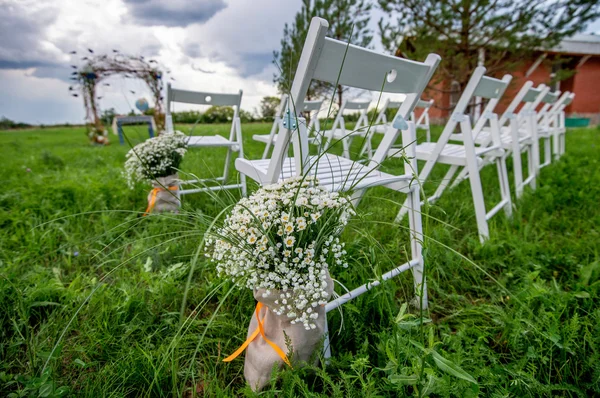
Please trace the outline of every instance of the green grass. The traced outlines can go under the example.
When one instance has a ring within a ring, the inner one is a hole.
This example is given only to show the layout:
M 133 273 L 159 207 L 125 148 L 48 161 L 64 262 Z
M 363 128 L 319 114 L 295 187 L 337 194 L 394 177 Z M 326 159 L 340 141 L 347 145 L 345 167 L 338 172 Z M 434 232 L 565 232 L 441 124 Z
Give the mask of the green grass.
M 242 343 L 255 304 L 251 292 L 236 290 L 216 277 L 214 268 L 198 250 L 207 222 L 218 215 L 224 203 L 233 203 L 240 193 L 201 194 L 186 196 L 181 214 L 140 217 L 146 205 L 147 186 L 129 191 L 120 175 L 127 147 L 119 145 L 115 136 L 111 147 L 91 147 L 80 128 L 0 132 L 1 175 L 0 208 L 0 396 L 254 396 L 243 383 L 243 358 L 227 364 L 221 361 Z M 571 130 L 567 137 L 567 155 L 542 171 L 536 192 L 527 191 L 509 220 L 502 213 L 490 222 L 490 241 L 479 245 L 469 186 L 464 182 L 427 211 L 425 252 L 431 308 L 422 326 L 416 311 L 402 307 L 412 296 L 412 278 L 408 273 L 344 306 L 343 317 L 337 312 L 329 315 L 333 356 L 328 366 L 281 371 L 264 396 L 308 396 L 365 397 L 379 396 L 494 397 L 600 396 L 600 139 L 596 129 Z M 359 208 L 360 216 L 343 234 L 350 256 L 350 268 L 333 276 L 350 289 L 405 261 L 407 238 L 406 224 L 392 225 L 403 195 L 380 188 L 370 190 Z M 182 170 L 206 177 L 220 174 L 224 152 L 191 149 Z M 251 140 L 252 134 L 269 132 L 269 124 L 243 125 L 247 158 L 259 158 L 264 146 Z M 481 173 L 490 204 L 499 195 L 493 167 L 488 167 Z M 181 324 L 180 309 L 192 265 L 194 269 Z M 143 128 L 130 127 L 127 134 L 136 142 L 146 134 Z M 383 168 L 399 172 L 403 163 L 390 159 Z M 215 125 L 207 128 L 226 134 L 229 126 Z M 444 175 L 442 166 L 432 177 L 434 181 Z

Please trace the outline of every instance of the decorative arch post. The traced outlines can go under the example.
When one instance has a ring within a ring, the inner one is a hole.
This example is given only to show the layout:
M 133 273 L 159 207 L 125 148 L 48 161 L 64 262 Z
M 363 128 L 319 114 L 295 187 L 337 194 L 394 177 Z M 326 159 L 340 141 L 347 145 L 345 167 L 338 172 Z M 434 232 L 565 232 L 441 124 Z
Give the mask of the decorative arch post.
M 81 92 L 86 111 L 87 135 L 92 143 L 103 144 L 108 144 L 107 129 L 103 124 L 99 112 L 99 108 L 97 104 L 97 90 L 98 84 L 108 77 L 120 75 L 129 78 L 137 78 L 144 81 L 152 93 L 154 104 L 154 111 L 153 115 L 158 132 L 164 130 L 165 116 L 163 106 L 163 74 L 154 60 L 146 61 L 143 56 L 136 57 L 115 52 L 112 56 L 102 55 L 82 58 L 86 63 L 80 68 L 73 72 L 71 79 L 75 81 L 77 85 L 69 87 L 70 92 L 77 89 Z

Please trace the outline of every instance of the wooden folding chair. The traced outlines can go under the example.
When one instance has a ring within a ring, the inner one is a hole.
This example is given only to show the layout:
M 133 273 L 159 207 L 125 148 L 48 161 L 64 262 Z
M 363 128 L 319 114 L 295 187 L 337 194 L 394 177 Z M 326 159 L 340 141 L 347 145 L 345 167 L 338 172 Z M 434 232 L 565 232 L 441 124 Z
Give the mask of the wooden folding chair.
M 230 162 L 233 152 L 237 152 L 238 158 L 243 158 L 243 143 L 241 125 L 239 114 L 242 96 L 242 89 L 236 94 L 228 94 L 190 91 L 172 88 L 168 83 L 167 88 L 166 127 L 168 133 L 174 133 L 174 127 L 171 112 L 172 103 L 183 103 L 200 105 L 231 106 L 235 109 L 228 139 L 220 135 L 188 136 L 188 147 L 212 148 L 219 147 L 228 148 L 222 177 L 181 181 L 182 185 L 195 184 L 194 188 L 179 190 L 180 195 L 202 192 L 241 188 L 242 196 L 246 196 L 246 184 L 245 175 L 240 175 L 240 183 L 226 185 L 229 175 Z M 215 182 L 220 185 L 206 185 Z
M 500 131 L 497 114 L 493 111 L 513 77 L 506 75 L 501 80 L 485 76 L 485 67 L 477 67 L 465 88 L 453 112 L 440 137 L 436 143 L 428 142 L 417 145 L 416 150 L 417 159 L 427 161 L 419 175 L 419 183 L 424 184 L 427 180 L 429 175 L 436 164 L 446 164 L 450 167 L 434 194 L 426 199 L 429 203 L 437 200 L 452 180 L 458 170 L 462 167 L 469 179 L 475 210 L 476 219 L 480 238 L 482 242 L 489 237 L 488 220 L 503 208 L 507 216 L 511 215 L 511 201 L 504 152 L 500 139 Z M 480 168 L 489 163 L 496 163 L 501 196 L 501 201 L 490 210 L 486 212 L 486 208 L 480 175 Z M 474 125 L 472 125 L 468 113 L 468 106 L 475 97 L 489 100 L 487 106 Z M 491 132 L 490 140 L 479 147 L 475 146 L 474 140 L 478 133 L 488 124 Z M 463 145 L 448 143 L 457 127 L 460 129 L 460 135 Z M 396 220 L 400 221 L 408 210 L 405 204 L 401 209 Z M 396 149 L 392 149 L 389 156 L 401 156 Z M 456 179 L 462 180 L 463 176 L 459 174 Z
M 365 138 L 367 134 L 369 123 L 367 111 L 371 101 L 353 101 L 343 100 L 340 108 L 335 118 L 330 130 L 326 130 L 322 132 L 322 137 L 328 139 L 325 143 L 325 150 L 327 150 L 331 144 L 332 140 L 341 141 L 343 146 L 343 157 L 350 159 L 350 146 L 353 138 L 358 136 Z M 359 110 L 359 117 L 353 129 L 347 129 L 343 113 L 346 110 Z M 368 150 L 371 151 L 370 145 Z
M 273 146 L 278 137 L 278 132 L 282 127 L 283 119 L 287 111 L 287 102 L 288 96 L 286 93 L 282 98 L 278 112 L 271 130 L 270 134 L 266 135 L 253 135 L 253 140 L 266 143 L 265 149 L 263 153 L 262 159 L 266 159 L 272 146 Z M 309 141 L 320 144 L 321 140 L 319 119 L 318 118 L 318 114 L 323 102 L 322 100 L 319 101 L 306 101 L 303 105 L 303 112 L 311 114 L 310 121 L 307 126 L 310 136 Z
M 423 237 L 418 184 L 412 184 L 413 172 L 416 168 L 416 159 L 405 166 L 405 174 L 397 176 L 377 170 L 403 128 L 402 138 L 409 156 L 414 155 L 415 123 L 406 121 L 440 62 L 439 55 L 430 54 L 423 63 L 378 53 L 326 37 L 328 22 L 315 16 L 311 23 L 292 86 L 291 93 L 290 111 L 294 118 L 290 118 L 281 131 L 270 160 L 256 160 L 236 159 L 236 166 L 239 171 L 263 185 L 269 185 L 293 176 L 312 174 L 318 178 L 321 186 L 331 191 L 354 191 L 353 202 L 358 203 L 365 189 L 374 186 L 383 186 L 408 194 L 410 211 L 409 219 L 411 234 L 411 260 L 381 276 L 378 280 L 363 285 L 328 303 L 325 310 L 330 311 L 376 286 L 382 282 L 410 269 L 413 273 L 415 291 L 420 305 L 427 307 L 427 294 L 421 246 Z M 300 111 L 312 79 L 350 87 L 394 93 L 405 93 L 407 97 L 397 114 L 393 126 L 389 128 L 371 161 L 366 165 L 338 156 L 326 153 L 318 156 L 309 156 L 308 134 Z M 291 140 L 293 144 L 293 158 L 287 157 L 287 151 Z M 326 357 L 330 356 L 329 343 L 325 342 Z

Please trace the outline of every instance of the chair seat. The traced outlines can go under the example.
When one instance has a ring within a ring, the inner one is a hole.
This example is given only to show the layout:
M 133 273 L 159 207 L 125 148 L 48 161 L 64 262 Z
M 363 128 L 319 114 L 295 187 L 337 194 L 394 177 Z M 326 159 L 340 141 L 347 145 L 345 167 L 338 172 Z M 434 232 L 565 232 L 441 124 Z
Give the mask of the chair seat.
M 231 141 L 220 135 L 216 135 L 212 136 L 189 136 L 188 143 L 188 147 L 214 147 L 233 146 L 237 145 L 237 142 Z
M 265 143 L 269 143 L 269 140 L 270 134 L 264 134 L 260 135 L 256 134 L 258 135 L 253 135 L 252 138 L 253 140 Z M 277 139 L 277 135 L 274 135 L 273 138 L 273 143 L 275 143 Z
M 322 136 L 326 138 L 332 138 L 337 140 L 341 140 L 341 139 L 359 136 L 364 137 L 366 134 L 366 129 L 359 131 L 348 130 L 338 129 L 333 130 L 326 130 L 321 132 Z
M 345 191 L 361 189 L 377 186 L 388 186 L 394 183 L 394 189 L 404 192 L 411 191 L 410 183 L 413 175 L 404 175 L 396 176 L 379 171 L 375 169 L 371 169 L 364 165 L 336 155 L 328 154 L 321 156 L 311 156 L 308 161 L 310 173 L 318 178 L 321 186 L 330 191 Z M 237 158 L 235 168 L 262 183 L 261 179 L 265 178 L 271 159 L 251 160 Z M 281 181 L 296 175 L 295 163 L 293 158 L 286 158 L 283 162 L 282 171 L 278 181 Z
M 504 148 L 510 149 L 512 144 L 512 135 L 509 128 L 503 127 L 500 134 L 500 139 Z M 481 144 L 486 143 L 491 141 L 491 131 L 487 130 L 480 131 L 475 140 L 475 144 Z M 531 136 L 523 129 L 519 129 L 519 143 L 523 144 L 531 140 Z M 456 139 L 454 134 L 450 139 Z
M 269 134 L 266 134 L 262 135 L 253 135 L 252 138 L 253 140 L 261 142 L 268 144 L 270 135 Z M 273 135 L 272 143 L 274 144 L 277 142 L 278 134 Z M 308 139 L 311 143 L 315 141 L 317 137 L 309 137 Z
M 439 158 L 439 162 L 446 164 L 462 165 L 462 166 L 466 165 L 466 153 L 463 145 L 451 144 L 447 143 L 442 150 Z M 425 142 L 416 146 L 416 157 L 420 160 L 429 160 L 435 148 L 436 144 L 435 142 Z M 492 151 L 490 151 L 485 148 L 475 147 L 476 156 L 482 156 L 485 154 L 492 154 Z

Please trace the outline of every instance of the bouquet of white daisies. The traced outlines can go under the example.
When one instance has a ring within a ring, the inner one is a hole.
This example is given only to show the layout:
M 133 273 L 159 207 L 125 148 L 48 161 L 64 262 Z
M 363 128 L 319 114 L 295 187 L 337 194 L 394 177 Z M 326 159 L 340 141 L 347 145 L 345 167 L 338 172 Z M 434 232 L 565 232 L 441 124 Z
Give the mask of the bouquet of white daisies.
M 130 188 L 137 182 L 154 181 L 161 177 L 165 177 L 175 175 L 187 150 L 187 136 L 179 131 L 172 134 L 162 134 L 157 137 L 151 138 L 133 147 L 126 155 L 125 170 L 124 175 Z
M 331 193 L 319 186 L 318 180 L 312 177 L 297 177 L 260 189 L 248 198 L 242 198 L 226 218 L 223 226 L 214 232 L 208 240 L 208 244 L 213 250 L 207 255 L 216 263 L 219 274 L 229 277 L 236 285 L 262 292 L 262 297 L 270 297 L 274 307 L 270 308 L 277 315 L 286 317 L 293 324 L 302 324 L 306 330 L 314 329 L 316 320 L 319 316 L 316 308 L 325 304 L 333 289 L 329 271 L 332 266 L 346 267 L 344 244 L 339 242 L 339 236 L 354 211 L 349 200 L 337 193 Z

